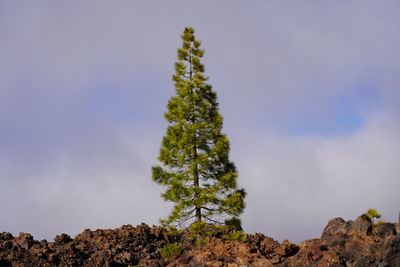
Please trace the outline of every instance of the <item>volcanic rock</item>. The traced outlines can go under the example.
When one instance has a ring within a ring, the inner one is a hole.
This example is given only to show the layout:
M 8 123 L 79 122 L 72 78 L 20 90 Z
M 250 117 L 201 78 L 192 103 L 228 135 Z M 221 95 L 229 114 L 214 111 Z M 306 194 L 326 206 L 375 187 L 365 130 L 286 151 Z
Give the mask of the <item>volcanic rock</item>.
M 341 218 L 337 218 L 330 220 L 322 233 L 321 238 L 308 240 L 295 244 L 285 239 L 282 243 L 259 233 L 246 235 L 246 241 L 228 240 L 223 237 L 232 230 L 228 228 L 212 233 L 208 241 L 202 246 L 196 245 L 192 234 L 187 230 L 175 232 L 169 232 L 165 228 L 143 224 L 137 226 L 125 225 L 114 230 L 108 229 L 91 230 L 87 229 L 73 238 L 66 234 L 62 234 L 55 237 L 54 242 L 36 241 L 30 234 L 20 233 L 18 237 L 13 237 L 9 232 L 0 233 L 0 266 L 16 266 L 20 267 L 41 266 L 150 266 L 155 267 L 168 266 L 172 267 L 189 266 L 219 266 L 240 267 L 274 266 L 287 267 L 296 266 L 307 267 L 344 266 L 351 267 L 372 266 L 383 267 L 400 266 L 400 239 L 395 224 L 387 223 L 376 225 L 371 222 L 366 216 L 362 215 L 354 221 L 346 221 Z M 162 250 L 166 244 L 178 244 L 181 248 L 177 254 L 167 258 L 162 257 Z
M 397 233 L 396 228 L 394 224 L 390 223 L 385 223 L 378 225 L 374 230 L 375 234 L 383 238 L 389 236 L 398 234 Z

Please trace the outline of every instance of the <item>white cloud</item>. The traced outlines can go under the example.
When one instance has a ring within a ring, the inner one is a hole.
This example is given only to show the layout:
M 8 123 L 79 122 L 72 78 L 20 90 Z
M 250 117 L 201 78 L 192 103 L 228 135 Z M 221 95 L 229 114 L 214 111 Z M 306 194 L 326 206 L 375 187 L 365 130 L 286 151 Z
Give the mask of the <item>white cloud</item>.
M 166 206 L 159 196 L 161 189 L 151 181 L 150 168 L 155 161 L 157 149 L 154 144 L 149 143 L 150 138 L 148 133 L 144 136 L 133 136 L 134 129 L 115 131 L 114 139 L 108 140 L 113 142 L 113 150 L 108 150 L 106 145 L 102 147 L 92 147 L 80 151 L 66 150 L 33 171 L 24 167 L 19 173 L 14 172 L 20 166 L 13 166 L 7 169 L 5 164 L 1 164 L 0 208 L 5 216 L 2 217 L 1 230 L 16 234 L 20 231 L 31 232 L 37 238 L 45 238 L 50 240 L 57 234 L 64 232 L 74 235 L 86 228 L 105 228 L 118 227 L 123 224 L 139 224 L 143 222 L 150 224 L 158 224 L 158 219 L 166 215 Z
M 249 3 L 202 2 L 188 6 L 178 2 L 154 5 L 125 2 L 118 5 L 100 1 L 82 3 L 45 1 L 41 4 L 1 4 L 0 32 L 3 37 L 0 47 L 0 153 L 0 207 L 6 216 L 2 219 L 0 231 L 27 231 L 49 239 L 59 232 L 77 233 L 88 227 L 115 227 L 127 223 L 156 223 L 168 210 L 159 196 L 161 188 L 150 181 L 150 167 L 155 161 L 165 125 L 160 111 L 159 119 L 143 122 L 155 103 L 165 103 L 173 90 L 170 78 L 181 31 L 186 26 L 194 26 L 206 50 L 204 61 L 211 83 L 218 92 L 226 131 L 232 142 L 232 154 L 240 173 L 240 181 L 249 193 L 243 221 L 247 230 L 263 232 L 279 239 L 288 238 L 296 241 L 318 235 L 329 218 L 337 216 L 353 218 L 371 207 L 377 208 L 388 221 L 397 219 L 398 188 L 399 128 L 399 66 L 398 3 L 332 3 L 325 5 L 290 4 L 257 2 Z M 364 106 L 361 99 L 352 103 L 364 122 L 363 127 L 349 135 L 331 136 L 302 136 L 282 131 L 276 121 L 289 124 L 304 108 L 318 113 L 316 124 L 323 126 L 331 111 L 340 108 L 341 103 L 331 104 L 338 94 L 350 94 L 366 84 L 372 86 L 379 103 L 374 110 Z M 117 122 L 103 113 L 92 117 L 83 107 L 88 93 L 102 86 L 110 87 L 123 97 L 129 94 L 143 113 L 127 113 Z
M 262 232 L 266 233 L 281 240 L 287 238 L 297 241 L 301 241 L 306 237 L 318 237 L 329 219 L 338 216 L 347 219 L 354 219 L 370 208 L 375 208 L 383 214 L 383 219 L 389 221 L 396 221 L 399 209 L 396 205 L 400 200 L 398 192 L 400 167 L 396 162 L 400 155 L 400 146 L 398 139 L 400 129 L 397 119 L 381 113 L 371 118 L 363 129 L 352 135 L 337 137 L 293 137 L 272 136 L 267 133 L 253 138 L 235 149 L 235 158 L 239 165 L 241 183 L 249 190 L 248 206 L 243 217 L 246 228 L 251 231 Z

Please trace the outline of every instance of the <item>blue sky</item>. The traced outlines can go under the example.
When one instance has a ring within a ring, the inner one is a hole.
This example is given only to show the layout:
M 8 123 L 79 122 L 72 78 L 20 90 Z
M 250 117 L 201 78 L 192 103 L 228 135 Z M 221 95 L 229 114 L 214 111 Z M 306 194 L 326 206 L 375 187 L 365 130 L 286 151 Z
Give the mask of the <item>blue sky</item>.
M 206 51 L 203 61 L 209 81 L 217 92 L 224 121 L 224 129 L 231 141 L 231 156 L 239 170 L 239 182 L 248 192 L 247 207 L 241 218 L 247 232 L 261 232 L 280 240 L 287 238 L 294 241 L 317 237 L 329 219 L 338 216 L 351 220 L 370 208 L 377 208 L 388 222 L 397 220 L 400 184 L 398 159 L 400 155 L 399 132 L 400 39 L 398 33 L 400 5 L 395 1 L 379 3 L 368 1 L 316 3 L 215 1 L 194 2 L 172 1 L 166 3 L 122 1 L 115 5 L 106 1 L 22 2 L 3 1 L 0 5 L 0 137 L 0 207 L 7 216 L 0 221 L 0 231 L 31 232 L 37 238 L 51 239 L 58 233 L 65 232 L 74 235 L 86 228 L 111 228 L 130 223 L 158 224 L 158 219 L 166 216 L 169 206 L 158 196 L 163 189 L 151 181 L 150 168 L 156 162 L 159 147 L 167 125 L 163 117 L 168 99 L 175 93 L 171 79 L 181 32 L 187 26 L 193 26 Z

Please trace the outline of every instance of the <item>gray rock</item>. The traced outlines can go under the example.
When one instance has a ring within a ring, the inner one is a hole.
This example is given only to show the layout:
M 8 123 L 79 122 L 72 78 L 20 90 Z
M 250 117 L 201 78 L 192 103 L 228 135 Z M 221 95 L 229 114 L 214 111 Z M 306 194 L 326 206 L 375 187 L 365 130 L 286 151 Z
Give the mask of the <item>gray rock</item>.
M 400 235 L 397 235 L 388 242 L 385 247 L 385 250 L 382 257 L 382 262 L 381 266 L 386 266 L 390 267 L 395 266 L 400 266 Z
M 346 227 L 345 228 L 346 222 L 342 218 L 338 217 L 330 220 L 329 221 L 327 225 L 324 229 L 321 236 L 321 239 L 325 239 L 328 235 L 329 236 L 339 233 L 343 233 L 343 234 L 347 232 Z
M 384 223 L 379 225 L 374 229 L 374 233 L 380 237 L 384 238 L 392 235 L 396 235 L 396 232 L 395 225 L 391 223 Z
M 353 230 L 361 232 L 367 235 L 369 235 L 372 233 L 372 229 L 373 225 L 370 219 L 364 214 L 360 216 L 354 221 L 354 223 L 352 229 Z
M 349 225 L 341 218 L 339 217 L 330 220 L 325 228 L 322 233 L 321 238 L 320 238 L 324 245 L 329 246 L 342 246 L 346 243 L 348 228 Z

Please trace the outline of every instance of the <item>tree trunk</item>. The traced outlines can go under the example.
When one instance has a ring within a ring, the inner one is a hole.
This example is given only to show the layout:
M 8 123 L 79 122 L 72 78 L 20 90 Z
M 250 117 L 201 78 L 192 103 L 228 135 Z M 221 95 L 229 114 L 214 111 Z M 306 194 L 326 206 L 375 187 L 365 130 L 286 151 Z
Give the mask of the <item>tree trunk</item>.
M 199 196 L 198 192 L 197 191 L 199 188 L 199 178 L 198 167 L 197 163 L 196 163 L 194 171 L 194 186 L 196 191 L 195 194 L 195 199 L 197 200 Z M 202 220 L 201 209 L 201 208 L 197 203 L 195 208 L 196 216 L 196 221 L 199 222 Z M 194 160 L 197 161 L 197 149 L 196 145 L 194 145 L 193 150 L 194 156 Z
M 193 175 L 194 181 L 194 187 L 196 191 L 195 193 L 195 199 L 196 201 L 199 197 L 199 193 L 197 191 L 200 187 L 199 180 L 199 175 L 197 161 L 197 159 L 196 132 L 194 138 L 193 150 L 194 160 L 196 163 Z M 200 205 L 196 204 L 195 211 L 196 222 L 201 222 L 202 220 L 201 209 Z M 192 58 L 193 57 L 189 56 L 189 80 L 191 80 L 192 76 Z M 196 120 L 192 119 L 192 123 L 195 123 L 195 121 Z

